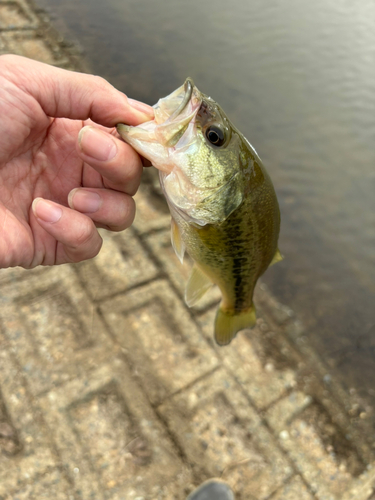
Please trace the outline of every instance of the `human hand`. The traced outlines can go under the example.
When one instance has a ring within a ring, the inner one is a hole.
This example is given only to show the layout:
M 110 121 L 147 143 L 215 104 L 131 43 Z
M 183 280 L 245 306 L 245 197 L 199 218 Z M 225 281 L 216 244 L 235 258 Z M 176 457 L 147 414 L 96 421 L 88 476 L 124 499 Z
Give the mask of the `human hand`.
M 119 139 L 114 127 L 120 121 L 133 126 L 153 118 L 152 107 L 130 99 L 99 77 L 67 71 L 17 56 L 3 54 L 0 58 L 0 268 L 19 266 L 30 268 L 40 265 L 49 265 L 75 262 L 94 257 L 99 252 L 102 242 L 97 226 L 117 231 L 130 227 L 135 213 L 135 205 L 132 197 L 138 188 L 142 171 L 142 160 L 131 147 Z

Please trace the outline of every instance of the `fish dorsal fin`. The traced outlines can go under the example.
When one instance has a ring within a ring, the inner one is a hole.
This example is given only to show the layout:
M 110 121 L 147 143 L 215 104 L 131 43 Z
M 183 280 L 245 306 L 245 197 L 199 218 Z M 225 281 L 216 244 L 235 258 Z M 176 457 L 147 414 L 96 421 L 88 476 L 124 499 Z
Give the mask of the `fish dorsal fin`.
M 205 274 L 194 264 L 189 278 L 186 286 L 185 293 L 185 301 L 189 308 L 190 307 L 194 306 L 204 295 L 212 286 L 213 284 Z
M 270 267 L 280 261 L 283 260 L 283 257 L 280 252 L 278 248 L 277 249 L 273 258 L 269 266 Z
M 181 237 L 181 234 L 179 229 L 175 221 L 172 216 L 171 223 L 171 240 L 172 246 L 175 252 L 181 263 L 183 263 L 184 256 L 185 250 L 185 245 Z

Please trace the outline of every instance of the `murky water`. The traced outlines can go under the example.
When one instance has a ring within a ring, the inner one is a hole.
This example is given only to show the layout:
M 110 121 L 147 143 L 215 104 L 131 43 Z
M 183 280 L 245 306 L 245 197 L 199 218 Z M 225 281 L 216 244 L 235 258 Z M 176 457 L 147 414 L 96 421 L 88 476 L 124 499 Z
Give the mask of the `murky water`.
M 188 75 L 194 79 L 200 89 L 217 100 L 258 151 L 274 180 L 282 211 L 282 227 L 280 247 L 286 259 L 266 273 L 265 280 L 280 300 L 293 308 L 306 324 L 309 341 L 327 362 L 327 366 L 350 388 L 355 388 L 374 403 L 375 358 L 375 3 L 369 0 L 319 0 L 312 2 L 298 0 L 238 1 L 165 0 L 161 3 L 150 0 L 37 0 L 55 16 L 57 27 L 80 44 L 93 71 L 103 76 L 130 96 L 152 104 L 181 84 Z

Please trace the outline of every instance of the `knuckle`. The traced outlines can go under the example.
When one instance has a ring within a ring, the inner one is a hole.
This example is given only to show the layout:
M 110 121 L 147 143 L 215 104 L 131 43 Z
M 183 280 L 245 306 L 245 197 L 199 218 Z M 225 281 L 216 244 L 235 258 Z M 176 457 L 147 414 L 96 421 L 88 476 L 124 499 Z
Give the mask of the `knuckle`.
M 93 258 L 97 256 L 102 246 L 103 242 L 101 236 L 97 232 L 97 238 L 93 238 L 91 242 L 83 249 L 78 245 L 73 248 L 73 251 L 69 251 L 70 261 L 75 263 L 84 260 L 88 260 Z M 88 243 L 88 241 L 85 242 Z
M 131 197 L 129 197 L 128 207 L 127 211 L 126 222 L 126 227 L 130 227 L 133 224 L 135 216 L 136 211 L 136 207 L 134 199 Z
M 76 233 L 75 238 L 74 244 L 73 248 L 78 255 L 84 253 L 85 259 L 89 259 L 95 257 L 99 252 L 101 248 L 102 244 L 102 239 L 99 234 L 92 220 L 88 219 L 82 223 Z
M 99 253 L 102 247 L 103 241 L 101 237 L 99 235 L 99 238 L 97 238 L 95 244 L 92 245 L 90 249 L 90 252 L 87 258 L 92 258 L 96 257 Z
M 120 230 L 125 229 L 131 226 L 134 221 L 135 215 L 135 203 L 134 199 L 130 196 L 126 196 L 124 200 L 124 204 L 123 213 L 121 220 L 116 226 L 122 228 L 117 230 Z
M 75 246 L 78 248 L 87 245 L 93 237 L 93 233 L 94 227 L 90 222 L 88 219 L 87 222 L 81 224 L 79 228 L 77 230 L 75 240 Z
M 135 203 L 132 197 L 125 195 L 121 203 L 121 210 L 117 211 L 116 217 L 111 220 L 107 220 L 103 227 L 113 232 L 120 232 L 130 227 L 134 221 L 135 215 Z
M 114 89 L 114 87 L 106 80 L 102 77 L 97 75 L 90 75 L 91 78 L 96 87 L 106 91 Z

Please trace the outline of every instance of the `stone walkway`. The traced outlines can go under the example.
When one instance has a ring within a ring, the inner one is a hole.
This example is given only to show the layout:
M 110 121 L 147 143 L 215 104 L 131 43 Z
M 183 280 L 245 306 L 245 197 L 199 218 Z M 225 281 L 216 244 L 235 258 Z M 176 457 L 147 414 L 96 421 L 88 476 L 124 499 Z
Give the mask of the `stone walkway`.
M 374 451 L 366 437 L 355 432 L 345 395 L 310 348 L 301 325 L 289 309 L 278 304 L 263 284 L 258 285 L 256 301 L 260 320 L 252 331 L 241 334 L 229 347 L 217 348 L 212 341 L 213 320 L 219 296 L 215 289 L 199 307 L 189 310 L 181 300 L 189 266 L 182 268 L 170 247 L 169 230 L 170 218 L 153 173 L 148 168 L 136 199 L 138 210 L 133 229 L 114 235 L 103 231 L 104 246 L 97 259 L 79 264 L 28 271 L 13 269 L 0 271 L 0 500 L 105 500 L 183 500 L 195 487 L 208 478 L 219 477 L 230 483 L 238 500 L 375 500 Z M 0 53 L 16 53 L 67 68 L 85 68 L 73 48 L 67 46 L 51 28 L 44 14 L 25 1 L 0 1 Z

